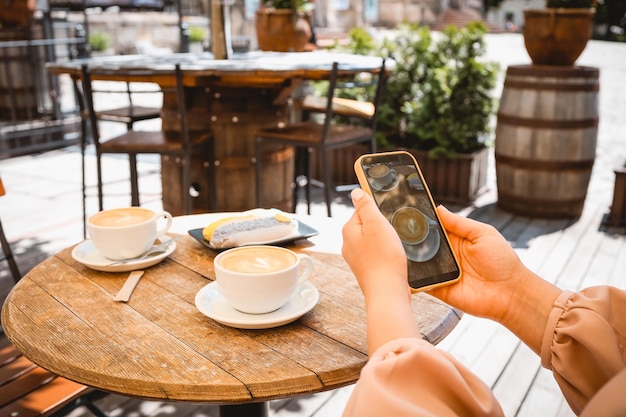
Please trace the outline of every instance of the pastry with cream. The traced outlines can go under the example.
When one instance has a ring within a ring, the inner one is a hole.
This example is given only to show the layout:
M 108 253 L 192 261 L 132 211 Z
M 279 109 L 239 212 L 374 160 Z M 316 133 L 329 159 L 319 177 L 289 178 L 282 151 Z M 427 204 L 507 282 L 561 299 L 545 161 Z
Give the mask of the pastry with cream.
M 205 227 L 202 232 L 203 236 L 210 244 L 213 248 L 226 248 L 277 241 L 288 238 L 296 232 L 297 228 L 297 222 L 282 211 L 273 209 L 271 210 L 256 210 L 236 215 L 221 218 L 214 221 Z

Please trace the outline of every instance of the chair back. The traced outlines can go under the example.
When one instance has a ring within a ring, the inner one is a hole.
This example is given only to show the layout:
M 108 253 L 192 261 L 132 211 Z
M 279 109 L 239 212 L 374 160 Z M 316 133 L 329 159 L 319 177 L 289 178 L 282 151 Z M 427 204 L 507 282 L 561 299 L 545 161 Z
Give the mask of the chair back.
M 339 64 L 334 61 L 330 76 L 328 90 L 326 100 L 326 105 L 324 125 L 324 138 L 326 138 L 331 125 L 335 116 L 340 116 L 354 118 L 361 120 L 367 127 L 374 131 L 376 130 L 379 108 L 385 88 L 386 80 L 386 59 L 382 58 L 381 66 L 377 72 L 373 74 L 368 80 L 363 81 L 355 77 L 348 79 L 341 79 Z M 349 99 L 340 97 L 340 92 L 345 92 L 358 89 L 363 90 L 371 89 L 373 86 L 374 90 L 372 101 L 364 101 L 353 99 Z

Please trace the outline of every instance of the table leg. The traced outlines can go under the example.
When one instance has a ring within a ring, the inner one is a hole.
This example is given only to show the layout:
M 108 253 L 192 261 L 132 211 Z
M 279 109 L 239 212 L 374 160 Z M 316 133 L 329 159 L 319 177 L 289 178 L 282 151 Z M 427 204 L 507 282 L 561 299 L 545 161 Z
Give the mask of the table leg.
M 260 402 L 258 403 L 252 403 L 233 405 L 223 405 L 219 406 L 219 417 L 269 417 L 269 404 L 266 402 Z

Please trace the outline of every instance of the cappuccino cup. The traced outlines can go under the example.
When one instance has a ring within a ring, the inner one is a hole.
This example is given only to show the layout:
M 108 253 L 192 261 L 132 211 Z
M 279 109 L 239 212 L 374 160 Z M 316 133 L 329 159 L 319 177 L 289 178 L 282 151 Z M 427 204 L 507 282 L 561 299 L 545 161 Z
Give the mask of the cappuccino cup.
M 168 231 L 172 223 L 172 215 L 166 211 L 158 212 L 139 207 L 128 207 L 101 211 L 91 216 L 87 223 L 87 229 L 94 246 L 105 257 L 112 260 L 120 260 L 129 259 L 141 256 L 148 251 L 158 238 Z M 159 223 L 163 219 L 165 223 L 162 227 L 158 229 Z
M 380 187 L 384 187 L 388 186 L 392 183 L 394 179 L 396 174 L 394 170 L 383 164 L 378 164 L 369 168 L 368 173 L 369 177 L 373 180 L 376 185 Z
M 264 245 L 238 247 L 227 250 L 217 255 L 214 260 L 214 266 L 216 279 L 222 295 L 232 307 L 244 313 L 253 314 L 265 314 L 276 310 L 285 305 L 293 294 L 296 288 L 307 280 L 312 272 L 313 262 L 311 258 L 304 254 L 298 254 L 286 248 Z
M 394 212 L 391 222 L 403 243 L 411 245 L 415 245 L 423 242 L 428 237 L 429 229 L 429 224 L 425 215 L 418 209 L 411 207 L 402 207 Z

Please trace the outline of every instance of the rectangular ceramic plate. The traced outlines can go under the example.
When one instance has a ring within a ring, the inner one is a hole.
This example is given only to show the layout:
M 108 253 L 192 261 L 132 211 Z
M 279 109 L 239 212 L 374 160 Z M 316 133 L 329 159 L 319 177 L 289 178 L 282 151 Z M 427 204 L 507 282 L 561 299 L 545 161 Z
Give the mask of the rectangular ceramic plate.
M 308 238 L 320 234 L 317 230 L 310 226 L 298 220 L 297 222 L 298 226 L 297 231 L 292 235 L 285 239 L 262 242 L 258 242 L 254 244 L 283 245 L 285 245 L 294 242 L 298 240 Z M 204 228 L 190 229 L 188 233 L 206 247 L 216 250 L 224 250 L 229 248 L 215 248 L 204 238 L 202 232 Z

